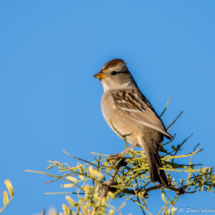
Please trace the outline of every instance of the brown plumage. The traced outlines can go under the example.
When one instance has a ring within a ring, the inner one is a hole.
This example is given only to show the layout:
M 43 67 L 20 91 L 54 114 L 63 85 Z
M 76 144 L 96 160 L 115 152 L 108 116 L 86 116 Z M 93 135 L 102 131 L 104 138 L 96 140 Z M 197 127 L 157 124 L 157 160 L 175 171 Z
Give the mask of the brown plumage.
M 110 61 L 109 61 L 104 65 L 100 71 L 101 72 L 102 72 L 111 68 L 113 68 L 118 65 L 120 64 L 125 65 L 127 64 L 123 61 L 125 60 L 120 59 L 116 58 L 118 59 L 114 59 Z
M 155 111 L 152 106 L 146 98 L 139 90 L 133 89 L 126 89 L 128 90 L 123 89 L 123 90 L 112 91 L 112 94 L 113 98 L 116 102 L 116 106 L 127 114 L 141 123 L 143 123 L 149 127 L 162 133 L 169 139 L 173 138 L 172 137 L 167 131 L 163 123 Z
M 149 166 L 149 173 L 150 177 L 153 182 L 157 181 L 167 188 L 168 182 L 164 171 L 159 169 L 162 165 L 158 151 L 159 145 L 163 140 L 164 137 L 171 139 L 172 137 L 168 132 L 159 116 L 157 114 L 152 106 L 146 98 L 140 91 L 137 85 L 123 60 L 119 59 L 115 59 L 106 63 L 95 77 L 100 79 L 104 89 L 104 93 L 102 99 L 101 107 L 104 118 L 111 128 L 121 137 L 112 126 L 116 128 L 118 132 L 123 135 L 130 134 L 127 138 L 128 142 L 144 149 L 146 154 Z

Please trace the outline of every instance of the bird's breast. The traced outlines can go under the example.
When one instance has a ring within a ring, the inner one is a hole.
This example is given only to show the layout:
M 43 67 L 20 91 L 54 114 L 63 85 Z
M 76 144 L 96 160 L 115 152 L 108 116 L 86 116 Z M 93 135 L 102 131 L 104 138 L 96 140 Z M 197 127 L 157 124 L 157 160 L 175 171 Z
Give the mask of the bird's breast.
M 108 124 L 117 135 L 122 138 L 121 134 L 122 135 L 128 135 L 127 138 L 127 139 L 129 143 L 133 143 L 137 141 L 137 137 L 136 132 L 140 129 L 141 125 L 140 127 L 139 123 L 132 123 L 130 122 L 134 120 L 128 116 L 117 109 L 115 105 L 113 100 L 112 100 L 111 96 L 108 96 L 104 95 L 102 99 L 101 106 L 102 113 L 104 118 Z

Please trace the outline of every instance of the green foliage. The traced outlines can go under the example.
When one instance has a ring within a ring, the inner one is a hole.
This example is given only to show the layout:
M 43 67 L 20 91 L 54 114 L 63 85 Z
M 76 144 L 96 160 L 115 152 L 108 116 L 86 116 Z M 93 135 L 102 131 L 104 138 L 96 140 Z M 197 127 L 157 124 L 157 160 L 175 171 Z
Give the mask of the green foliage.
M 4 182 L 7 188 L 8 192 L 6 191 L 3 192 L 3 205 L 4 205 L 2 209 L 0 207 L 0 213 L 3 212 L 3 211 L 11 201 L 12 200 L 14 196 L 14 192 L 13 187 L 9 179 L 6 179 Z M 9 193 L 9 194 L 11 198 L 9 200 L 8 191 Z
M 146 156 L 143 150 L 136 151 L 132 149 L 128 151 L 119 159 L 115 159 L 105 155 L 93 153 L 96 157 L 94 161 L 88 161 L 74 156 L 64 151 L 69 156 L 77 160 L 77 166 L 71 166 L 66 163 L 62 163 L 58 161 L 49 161 L 50 165 L 47 169 L 58 168 L 60 175 L 55 175 L 44 172 L 25 170 L 28 171 L 46 175 L 53 178 L 49 183 L 61 180 L 63 184 L 61 186 L 70 191 L 65 192 L 45 193 L 48 194 L 66 194 L 67 206 L 63 203 L 62 210 L 64 215 L 74 214 L 87 215 L 93 215 L 114 214 L 122 208 L 124 204 L 117 210 L 111 206 L 111 201 L 117 198 L 123 198 L 127 201 L 132 201 L 141 208 L 143 214 L 151 214 L 147 207 L 147 201 L 151 201 L 149 193 L 154 190 L 160 190 L 161 194 L 161 199 L 164 203 L 164 205 L 157 214 L 175 214 L 177 208 L 174 207 L 178 199 L 182 195 L 203 191 L 214 192 L 215 182 L 215 175 L 212 167 L 199 167 L 200 164 L 192 164 L 193 156 L 201 151 L 201 149 L 197 150 L 198 144 L 191 153 L 178 155 L 184 145 L 190 137 L 184 140 L 181 144 L 173 144 L 174 139 L 166 143 L 161 144 L 160 150 L 162 153 L 161 159 L 163 164 L 163 168 L 168 176 L 169 187 L 165 188 L 152 182 L 149 177 L 148 172 L 149 168 Z M 186 179 L 176 179 L 171 176 L 174 171 L 179 172 L 187 176 Z M 189 164 L 180 164 L 176 161 L 187 157 L 191 158 Z M 168 152 L 165 148 L 167 144 L 172 144 L 172 151 Z M 79 201 L 74 201 L 70 195 L 76 195 Z M 171 199 L 168 195 L 171 191 L 176 195 Z M 178 118 L 169 126 L 169 129 Z M 166 107 L 162 115 L 165 113 Z M 123 137 L 125 141 L 127 140 Z
M 67 189 L 77 190 L 77 192 L 47 193 L 48 194 L 70 194 L 77 195 L 79 200 L 77 203 L 67 195 L 66 198 L 69 204 L 67 207 L 63 205 L 64 214 L 113 214 L 117 211 L 113 209 L 106 213 L 108 207 L 110 207 L 110 203 L 113 199 L 118 198 L 125 197 L 127 201 L 130 200 L 136 203 L 142 209 L 143 213 L 151 214 L 147 209 L 147 205 L 146 201 L 149 197 L 149 192 L 153 190 L 162 190 L 161 198 L 165 203 L 159 213 L 165 210 L 165 214 L 170 213 L 174 214 L 175 209 L 173 207 L 181 194 L 192 193 L 204 191 L 214 192 L 215 176 L 213 173 L 213 168 L 196 168 L 197 165 L 192 164 L 192 156 L 202 150 L 198 150 L 184 155 L 176 155 L 181 145 L 174 147 L 174 152 L 167 152 L 165 156 L 162 157 L 163 167 L 168 176 L 169 184 L 171 185 L 169 189 L 176 193 L 173 199 L 170 199 L 167 194 L 167 188 L 164 188 L 151 182 L 148 175 L 148 165 L 144 151 L 136 151 L 132 150 L 126 153 L 126 157 L 121 159 L 115 164 L 113 166 L 113 159 L 107 160 L 108 155 L 102 155 L 95 153 L 99 158 L 91 162 L 72 156 L 65 152 L 68 155 L 78 160 L 77 165 L 73 167 L 67 164 L 56 161 L 49 161 L 50 165 L 47 169 L 57 167 L 60 171 L 61 175 L 54 175 L 43 172 L 33 171 L 27 171 L 45 174 L 54 178 L 50 183 L 59 180 L 65 181 L 61 186 Z M 108 192 L 106 197 L 102 199 L 99 198 L 101 190 L 113 175 L 113 174 L 121 160 L 123 162 L 114 178 L 114 183 L 108 188 Z M 175 179 L 171 175 L 171 171 L 177 171 L 188 175 L 187 179 L 181 180 L 177 184 Z M 191 157 L 189 165 L 178 164 L 173 160 L 181 159 L 179 158 Z M 101 210 L 99 210 L 100 205 L 102 205 Z M 167 209 L 168 204 L 170 207 Z

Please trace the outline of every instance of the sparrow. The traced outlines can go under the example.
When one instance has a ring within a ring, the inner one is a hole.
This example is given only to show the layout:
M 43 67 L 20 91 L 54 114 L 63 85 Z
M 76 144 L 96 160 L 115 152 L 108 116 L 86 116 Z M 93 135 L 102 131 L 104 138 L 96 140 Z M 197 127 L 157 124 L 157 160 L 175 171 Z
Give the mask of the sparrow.
M 106 63 L 94 77 L 100 80 L 104 90 L 101 102 L 101 107 L 102 113 L 107 123 L 120 138 L 125 137 L 128 143 L 132 144 L 128 149 L 135 146 L 140 147 L 145 151 L 149 168 L 149 175 L 152 182 L 158 182 L 165 187 L 168 187 L 168 181 L 164 171 L 160 169 L 162 165 L 158 150 L 159 150 L 159 146 L 165 137 L 172 140 L 172 136 L 169 134 L 162 121 L 146 97 L 141 93 L 124 60 L 120 59 L 113 59 Z

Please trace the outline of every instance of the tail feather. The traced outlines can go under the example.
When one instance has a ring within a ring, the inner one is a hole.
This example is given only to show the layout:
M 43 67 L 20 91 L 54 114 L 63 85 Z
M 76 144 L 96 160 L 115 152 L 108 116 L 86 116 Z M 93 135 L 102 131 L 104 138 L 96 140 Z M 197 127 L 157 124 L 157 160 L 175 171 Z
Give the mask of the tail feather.
M 163 186 L 168 187 L 168 181 L 165 173 L 164 170 L 161 170 L 158 168 L 163 167 L 158 152 L 149 152 L 145 154 L 147 154 L 147 158 L 149 166 L 149 172 L 150 178 L 152 182 L 156 182 L 156 181 L 162 184 Z

